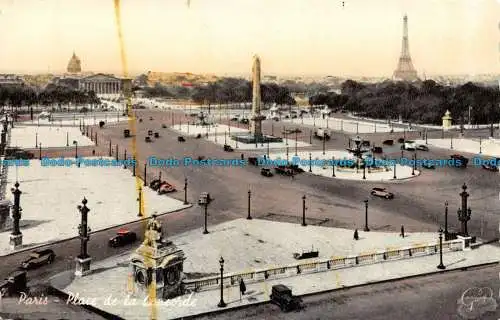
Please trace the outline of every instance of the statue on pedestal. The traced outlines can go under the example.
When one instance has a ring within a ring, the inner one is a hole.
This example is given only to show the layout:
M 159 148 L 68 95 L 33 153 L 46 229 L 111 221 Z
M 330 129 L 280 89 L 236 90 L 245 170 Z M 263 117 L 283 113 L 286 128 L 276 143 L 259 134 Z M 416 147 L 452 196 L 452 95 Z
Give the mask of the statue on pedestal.
M 147 227 L 145 233 L 145 238 L 143 244 L 143 245 L 155 248 L 159 247 L 158 246 L 162 241 L 163 237 L 162 226 L 160 222 L 156 219 L 156 215 L 152 215 L 152 219 L 148 222 Z

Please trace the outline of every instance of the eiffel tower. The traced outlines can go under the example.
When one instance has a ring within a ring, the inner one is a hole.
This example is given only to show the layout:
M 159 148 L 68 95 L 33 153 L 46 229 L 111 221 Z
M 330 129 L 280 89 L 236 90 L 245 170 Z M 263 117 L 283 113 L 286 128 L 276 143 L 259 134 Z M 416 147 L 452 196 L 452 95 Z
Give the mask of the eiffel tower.
M 412 63 L 412 62 L 409 50 L 408 31 L 408 19 L 406 14 L 403 19 L 404 24 L 403 25 L 403 32 L 402 49 L 397 68 L 394 72 L 393 77 L 396 80 L 410 81 L 414 81 L 419 80 L 417 73 Z

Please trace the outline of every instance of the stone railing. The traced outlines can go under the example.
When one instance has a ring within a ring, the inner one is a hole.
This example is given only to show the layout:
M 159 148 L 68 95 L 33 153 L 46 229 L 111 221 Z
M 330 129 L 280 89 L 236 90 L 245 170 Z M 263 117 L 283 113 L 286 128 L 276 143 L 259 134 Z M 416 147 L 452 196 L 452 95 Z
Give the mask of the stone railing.
M 353 256 L 341 257 L 333 257 L 325 259 L 317 259 L 313 261 L 307 261 L 281 266 L 271 267 L 240 272 L 228 273 L 223 276 L 225 286 L 231 286 L 238 285 L 241 278 L 247 283 L 251 283 L 266 280 L 271 280 L 318 272 L 333 270 L 384 262 L 436 254 L 439 252 L 439 244 L 424 244 L 422 245 L 381 251 Z M 220 276 L 212 276 L 203 278 L 183 281 L 184 287 L 188 292 L 208 290 L 220 287 Z M 460 251 L 464 249 L 464 242 L 461 240 L 453 240 L 451 241 L 443 242 L 443 252 Z

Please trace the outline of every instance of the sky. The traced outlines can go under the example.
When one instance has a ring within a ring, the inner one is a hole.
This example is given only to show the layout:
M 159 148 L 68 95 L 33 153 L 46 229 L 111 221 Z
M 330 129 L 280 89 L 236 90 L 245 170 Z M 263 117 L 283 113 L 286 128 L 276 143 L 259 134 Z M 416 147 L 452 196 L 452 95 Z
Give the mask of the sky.
M 121 0 L 121 16 L 127 65 L 131 75 L 149 71 L 207 73 L 222 75 L 251 73 L 253 54 L 261 56 L 263 75 L 280 75 L 391 76 L 397 64 L 401 49 L 404 13 L 408 15 L 410 51 L 414 65 L 420 75 L 500 73 L 500 1 L 492 0 L 210 0 L 187 0 Z M 113 0 L 0 0 L 0 73 L 64 73 L 73 50 L 82 61 L 82 70 L 90 72 L 123 73 Z

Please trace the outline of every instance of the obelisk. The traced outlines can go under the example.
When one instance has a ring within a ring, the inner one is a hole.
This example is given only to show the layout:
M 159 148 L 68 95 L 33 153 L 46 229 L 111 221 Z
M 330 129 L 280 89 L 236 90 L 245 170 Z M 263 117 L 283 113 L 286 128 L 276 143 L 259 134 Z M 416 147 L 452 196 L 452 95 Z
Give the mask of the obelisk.
M 261 73 L 261 69 L 260 58 L 256 55 L 254 55 L 253 60 L 252 77 L 253 89 L 252 110 L 251 127 L 250 129 L 251 133 L 258 142 L 262 139 L 262 120 L 266 118 L 261 115 L 261 94 L 260 87 Z

